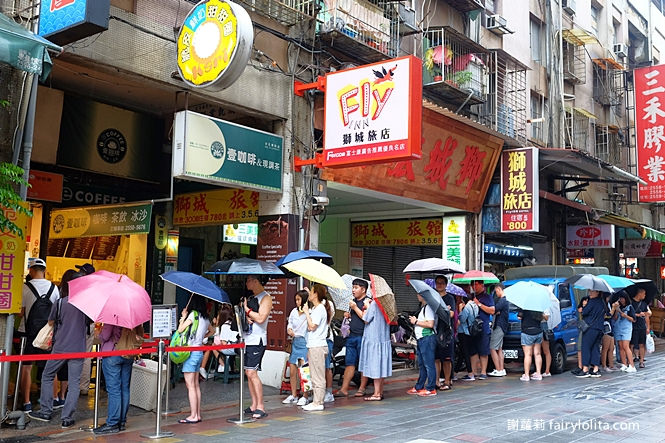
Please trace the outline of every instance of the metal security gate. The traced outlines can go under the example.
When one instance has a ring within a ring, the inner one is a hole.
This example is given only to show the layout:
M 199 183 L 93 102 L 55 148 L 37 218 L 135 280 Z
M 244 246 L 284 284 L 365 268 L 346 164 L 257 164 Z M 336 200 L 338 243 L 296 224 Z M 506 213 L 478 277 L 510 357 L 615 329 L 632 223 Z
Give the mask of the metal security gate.
M 370 273 L 382 276 L 391 287 L 395 293 L 396 304 L 399 312 L 406 311 L 412 312 L 418 310 L 418 303 L 415 291 L 406 281 L 405 275 L 402 271 L 411 261 L 424 258 L 442 257 L 442 246 L 425 246 L 421 247 L 403 246 L 400 247 L 368 247 L 363 249 L 363 259 L 364 275 L 366 276 Z

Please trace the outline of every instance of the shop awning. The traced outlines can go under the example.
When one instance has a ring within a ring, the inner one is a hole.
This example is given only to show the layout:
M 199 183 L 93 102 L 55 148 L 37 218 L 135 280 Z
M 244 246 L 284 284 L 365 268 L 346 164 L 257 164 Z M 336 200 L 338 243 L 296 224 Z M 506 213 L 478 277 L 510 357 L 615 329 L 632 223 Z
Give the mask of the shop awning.
M 588 111 L 582 108 L 578 107 L 572 107 L 566 106 L 565 109 L 569 112 L 574 111 L 590 119 L 592 119 L 596 120 L 597 118 L 595 115 Z
M 588 153 L 577 149 L 561 148 L 539 148 L 539 153 L 540 171 L 556 178 L 570 180 L 604 182 L 631 184 L 641 182 L 639 178 L 627 172 L 622 170 L 611 164 L 594 157 Z
M 630 218 L 611 213 L 607 213 L 597 218 L 598 222 L 606 223 L 625 228 L 632 228 L 637 230 L 641 232 L 643 227 L 642 224 Z
M 593 209 L 588 205 L 570 200 L 559 195 L 540 190 L 539 192 L 539 196 L 546 199 L 551 201 L 557 203 L 585 212 L 590 213 Z
M 662 232 L 652 228 L 646 226 L 642 226 L 642 238 L 647 239 L 649 239 L 657 241 L 661 243 L 665 243 L 665 233 Z
M 591 60 L 603 70 L 612 70 L 614 69 L 623 70 L 625 67 L 615 60 L 611 58 L 595 58 Z
M 37 35 L 15 22 L 9 17 L 4 14 L 0 13 L 0 62 L 6 63 L 20 70 L 39 75 L 41 80 L 45 80 L 48 76 L 52 67 L 52 63 L 47 50 L 63 52 L 61 47 Z
M 562 33 L 562 37 L 567 41 L 577 46 L 585 45 L 588 44 L 599 43 L 596 37 L 590 33 L 582 29 L 578 28 L 572 29 L 564 29 Z

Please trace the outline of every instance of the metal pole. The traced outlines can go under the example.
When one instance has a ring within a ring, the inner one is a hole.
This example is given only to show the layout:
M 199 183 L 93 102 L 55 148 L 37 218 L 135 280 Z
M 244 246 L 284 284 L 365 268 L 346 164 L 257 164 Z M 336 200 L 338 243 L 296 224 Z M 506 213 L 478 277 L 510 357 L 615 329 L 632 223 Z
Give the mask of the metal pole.
M 19 360 L 18 364 L 16 382 L 15 386 L 13 406 L 12 410 L 15 411 L 17 410 L 17 405 L 20 379 L 23 362 Z M 26 341 L 26 337 L 22 337 L 20 344 L 20 354 L 18 355 L 23 355 L 24 353 Z
M 99 393 L 101 389 L 101 357 L 96 357 L 95 384 L 94 411 L 93 424 L 88 426 L 84 426 L 79 429 L 91 432 L 100 425 L 98 424 L 99 410 Z M 96 345 L 96 351 L 100 351 L 99 345 Z
M 157 386 L 157 400 L 156 423 L 155 433 L 151 435 L 147 434 L 141 434 L 141 437 L 153 439 L 157 439 L 167 437 L 172 437 L 175 433 L 168 431 L 161 431 L 162 399 L 162 392 L 161 388 L 162 380 L 162 373 L 163 361 L 165 346 L 163 339 L 160 339 L 158 347 L 158 363 Z
M 167 416 L 170 414 L 180 413 L 180 409 L 169 409 L 169 396 L 171 380 L 171 367 L 168 352 L 166 352 L 166 356 L 167 374 L 167 378 L 165 394 L 164 410 L 162 413 L 163 416 Z
M 251 423 L 257 420 L 251 417 L 246 419 L 244 416 L 243 404 L 244 392 L 244 348 L 240 348 L 240 375 L 239 382 L 240 380 L 239 399 L 239 418 L 231 418 L 227 419 L 228 422 L 238 424 Z M 235 308 L 236 320 L 239 330 L 241 329 L 241 326 L 239 314 L 239 308 L 237 305 Z M 240 343 L 244 343 L 244 339 L 242 338 L 242 334 L 240 334 Z

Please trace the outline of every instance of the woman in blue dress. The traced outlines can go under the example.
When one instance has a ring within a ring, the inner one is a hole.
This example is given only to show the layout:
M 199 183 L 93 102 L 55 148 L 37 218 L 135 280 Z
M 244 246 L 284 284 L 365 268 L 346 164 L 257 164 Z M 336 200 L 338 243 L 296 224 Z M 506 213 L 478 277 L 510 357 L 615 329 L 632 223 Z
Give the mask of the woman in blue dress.
M 365 307 L 363 311 L 363 320 L 366 324 L 363 335 L 358 369 L 364 378 L 372 378 L 374 385 L 374 391 L 372 395 L 363 399 L 366 401 L 379 401 L 383 399 L 383 391 L 384 379 L 392 375 L 392 350 L 390 336 L 390 328 L 379 308 L 378 303 L 368 299 L 365 302 Z

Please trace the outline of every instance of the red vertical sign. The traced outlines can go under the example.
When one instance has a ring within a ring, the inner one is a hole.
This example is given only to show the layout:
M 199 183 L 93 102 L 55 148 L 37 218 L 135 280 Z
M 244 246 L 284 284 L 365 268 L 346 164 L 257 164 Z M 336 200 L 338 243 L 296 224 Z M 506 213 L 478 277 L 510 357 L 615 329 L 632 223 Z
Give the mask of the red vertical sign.
M 665 202 L 665 148 L 665 115 L 665 64 L 634 70 L 635 96 L 635 118 L 637 153 L 637 175 L 648 184 L 639 186 L 639 200 L 643 202 Z
M 539 192 L 538 169 L 538 148 L 530 147 L 511 150 L 504 150 L 501 155 L 501 232 L 530 232 L 539 230 Z

